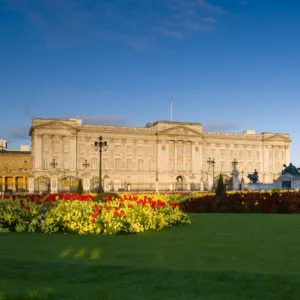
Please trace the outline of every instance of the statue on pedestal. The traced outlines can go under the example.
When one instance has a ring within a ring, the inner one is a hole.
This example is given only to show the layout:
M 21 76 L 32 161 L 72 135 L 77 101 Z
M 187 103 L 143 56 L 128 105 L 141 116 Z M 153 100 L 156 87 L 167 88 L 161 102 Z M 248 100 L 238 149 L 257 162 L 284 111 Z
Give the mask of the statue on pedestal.
M 291 163 L 287 166 L 286 164 L 282 164 L 284 165 L 282 166 L 286 168 L 282 171 L 282 175 L 284 174 L 299 175 L 300 175 L 300 173 L 296 167 Z
M 248 174 L 247 178 L 249 178 L 251 182 L 252 183 L 257 183 L 259 180 L 259 178 L 257 170 L 255 169 L 253 174 Z

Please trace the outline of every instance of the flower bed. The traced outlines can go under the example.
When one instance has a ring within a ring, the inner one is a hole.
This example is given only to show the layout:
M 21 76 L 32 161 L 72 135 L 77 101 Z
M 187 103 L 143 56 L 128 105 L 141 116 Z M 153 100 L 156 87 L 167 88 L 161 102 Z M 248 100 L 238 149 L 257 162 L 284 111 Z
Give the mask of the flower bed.
M 218 198 L 215 194 L 197 196 L 193 196 L 186 200 L 181 202 L 180 206 L 183 211 L 189 213 L 218 213 L 222 212 L 235 213 L 300 213 L 300 192 L 298 191 L 274 190 L 276 191 L 252 191 L 228 192 L 224 198 Z
M 0 199 L 0 229 L 20 232 L 24 231 L 35 232 L 53 233 L 60 232 L 70 232 L 82 234 L 107 234 L 130 233 L 142 232 L 146 230 L 159 230 L 163 228 L 178 224 L 186 224 L 190 223 L 189 217 L 180 210 L 180 204 L 167 201 L 155 200 L 146 195 L 142 197 L 134 195 L 125 195 L 119 199 L 109 196 L 105 196 L 98 201 L 91 195 L 63 194 L 53 194 L 49 195 L 30 195 L 21 198 L 17 197 L 4 197 Z

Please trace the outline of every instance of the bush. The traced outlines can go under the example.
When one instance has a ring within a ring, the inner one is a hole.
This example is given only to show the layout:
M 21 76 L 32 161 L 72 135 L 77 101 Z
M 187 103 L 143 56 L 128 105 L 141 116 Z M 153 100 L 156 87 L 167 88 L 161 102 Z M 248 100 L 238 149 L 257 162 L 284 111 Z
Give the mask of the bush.
M 216 191 L 217 200 L 219 197 L 219 199 L 223 199 L 226 195 L 225 185 L 224 184 L 222 174 L 220 174 L 220 175 L 217 186 Z
M 77 194 L 82 195 L 83 194 L 83 190 L 82 179 L 79 179 L 78 185 L 77 188 Z

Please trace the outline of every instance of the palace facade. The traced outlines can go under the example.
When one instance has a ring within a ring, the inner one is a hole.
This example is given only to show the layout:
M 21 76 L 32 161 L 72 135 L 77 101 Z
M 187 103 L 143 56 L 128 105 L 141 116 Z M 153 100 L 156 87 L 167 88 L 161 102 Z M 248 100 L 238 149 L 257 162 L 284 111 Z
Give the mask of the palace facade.
M 272 183 L 281 173 L 282 165 L 290 163 L 290 134 L 285 134 L 265 132 L 257 134 L 252 130 L 247 130 L 241 133 L 213 132 L 202 131 L 202 123 L 197 123 L 166 121 L 157 121 L 153 123 L 149 123 L 144 127 L 133 127 L 83 124 L 81 119 L 50 119 L 34 118 L 32 122 L 30 133 L 32 144 L 32 173 L 29 180 L 29 191 L 71 191 L 76 189 L 78 178 L 83 179 L 83 186 L 86 191 L 94 191 L 98 185 L 100 156 L 99 151 L 94 149 L 94 143 L 101 135 L 108 145 L 107 152 L 103 148 L 101 159 L 102 181 L 104 190 L 109 191 L 159 191 L 211 189 L 222 172 L 226 183 L 230 188 L 233 166 L 235 164 L 238 171 L 239 180 L 245 179 L 245 185 L 249 182 L 247 175 L 257 170 L 259 175 L 259 181 L 265 183 Z

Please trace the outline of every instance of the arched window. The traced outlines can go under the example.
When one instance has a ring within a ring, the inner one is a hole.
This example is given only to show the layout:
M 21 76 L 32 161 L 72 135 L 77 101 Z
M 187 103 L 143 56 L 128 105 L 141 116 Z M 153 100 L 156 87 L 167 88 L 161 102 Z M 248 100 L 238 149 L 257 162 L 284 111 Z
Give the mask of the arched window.
M 148 163 L 149 171 L 153 171 L 155 169 L 154 162 L 155 164 L 154 160 L 149 160 Z
M 115 159 L 115 170 L 120 170 L 121 168 L 121 159 Z
M 94 158 L 93 157 L 91 164 L 93 170 L 96 170 L 97 168 L 97 160 Z
M 130 159 L 128 159 L 126 163 L 127 163 L 127 167 L 126 165 L 128 171 L 132 170 L 132 160 Z
M 48 169 L 48 161 L 49 160 L 45 159 L 43 161 L 43 169 L 46 169 L 44 170 Z
M 138 160 L 138 171 L 143 171 L 143 160 L 139 159 L 141 160 Z
M 108 170 L 108 164 L 109 166 L 108 159 L 107 158 L 103 160 L 103 166 L 104 170 Z

